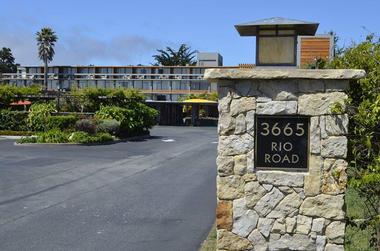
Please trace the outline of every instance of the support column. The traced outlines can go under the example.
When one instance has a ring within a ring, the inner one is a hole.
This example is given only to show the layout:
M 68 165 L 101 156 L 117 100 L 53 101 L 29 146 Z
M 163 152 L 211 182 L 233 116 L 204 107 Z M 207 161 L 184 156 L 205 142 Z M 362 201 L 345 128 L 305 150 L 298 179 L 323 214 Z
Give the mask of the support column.
M 198 126 L 199 124 L 199 105 L 197 104 L 192 104 L 192 125 L 194 126 Z

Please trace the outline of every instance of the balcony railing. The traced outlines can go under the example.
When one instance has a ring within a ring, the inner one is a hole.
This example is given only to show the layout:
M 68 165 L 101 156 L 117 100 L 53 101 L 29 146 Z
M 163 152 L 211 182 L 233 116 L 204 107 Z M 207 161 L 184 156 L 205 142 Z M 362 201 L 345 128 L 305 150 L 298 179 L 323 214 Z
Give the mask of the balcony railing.
M 111 80 L 117 81 L 140 80 L 147 81 L 162 80 L 160 81 L 169 80 L 181 80 L 185 81 L 204 80 L 203 74 L 143 74 L 121 73 L 108 74 L 100 73 L 81 73 L 69 74 L 65 73 L 61 74 L 53 73 L 48 73 L 48 80 Z M 41 81 L 45 78 L 43 73 L 3 73 L 2 76 L 2 80 L 37 80 Z

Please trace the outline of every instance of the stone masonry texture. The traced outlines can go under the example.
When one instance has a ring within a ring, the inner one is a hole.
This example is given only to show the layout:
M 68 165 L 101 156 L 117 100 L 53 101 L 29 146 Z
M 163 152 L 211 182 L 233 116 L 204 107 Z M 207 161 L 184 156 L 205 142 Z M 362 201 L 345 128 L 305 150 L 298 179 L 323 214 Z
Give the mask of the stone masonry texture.
M 220 117 L 219 122 L 219 138 L 217 164 L 218 168 L 217 187 L 218 204 L 217 209 L 217 247 L 219 251 L 270 250 L 344 250 L 345 218 L 344 201 L 347 179 L 346 168 L 348 118 L 346 114 L 335 114 L 330 108 L 336 103 L 343 104 L 347 96 L 344 92 L 348 85 L 350 78 L 359 78 L 363 76 L 362 72 L 343 71 L 339 72 L 307 71 L 305 76 L 313 76 L 307 79 L 299 78 L 303 73 L 286 73 L 291 70 L 275 70 L 274 78 L 270 78 L 270 70 L 256 73 L 239 72 L 237 69 L 226 71 L 227 77 L 223 77 L 224 72 L 210 70 L 204 75 L 218 84 L 219 106 Z M 278 115 L 310 115 L 309 154 L 308 171 L 302 172 L 257 170 L 254 165 L 255 139 L 254 130 L 255 114 Z

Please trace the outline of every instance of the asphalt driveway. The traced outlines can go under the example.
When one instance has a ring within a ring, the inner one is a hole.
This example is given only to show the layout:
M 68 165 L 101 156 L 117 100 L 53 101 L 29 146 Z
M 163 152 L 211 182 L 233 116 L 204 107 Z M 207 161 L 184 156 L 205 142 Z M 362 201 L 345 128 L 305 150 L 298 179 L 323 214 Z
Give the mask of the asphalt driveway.
M 0 140 L 0 250 L 182 250 L 197 250 L 213 224 L 215 214 L 216 140 L 216 128 L 166 127 L 155 127 L 151 133 L 152 137 L 146 140 L 97 146 L 53 145 L 16 146 L 12 140 Z

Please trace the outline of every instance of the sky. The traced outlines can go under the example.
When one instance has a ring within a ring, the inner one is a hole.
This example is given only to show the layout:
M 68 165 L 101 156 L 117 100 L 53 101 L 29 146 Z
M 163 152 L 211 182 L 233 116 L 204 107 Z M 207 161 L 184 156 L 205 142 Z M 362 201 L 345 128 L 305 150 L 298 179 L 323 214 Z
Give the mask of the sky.
M 43 27 L 50 27 L 56 32 L 58 39 L 55 49 L 56 54 L 50 65 L 134 65 L 138 64 L 149 65 L 154 62 L 152 57 L 157 50 L 168 46 L 178 48 L 182 42 L 201 52 L 219 52 L 223 57 L 225 65 L 236 65 L 240 63 L 254 63 L 254 37 L 240 37 L 233 25 L 264 18 L 281 17 L 318 22 L 320 23 L 317 33 L 326 33 L 333 30 L 340 37 L 339 46 L 346 46 L 363 40 L 370 32 L 380 36 L 380 0 L 320 0 L 316 1 L 304 0 L 190 0 L 186 1 L 174 0 L 101 0 L 86 1 L 82 0 L 0 0 L 1 11 L 0 18 L 0 47 L 10 47 L 18 64 L 25 65 L 41 65 L 37 55 L 35 33 Z

